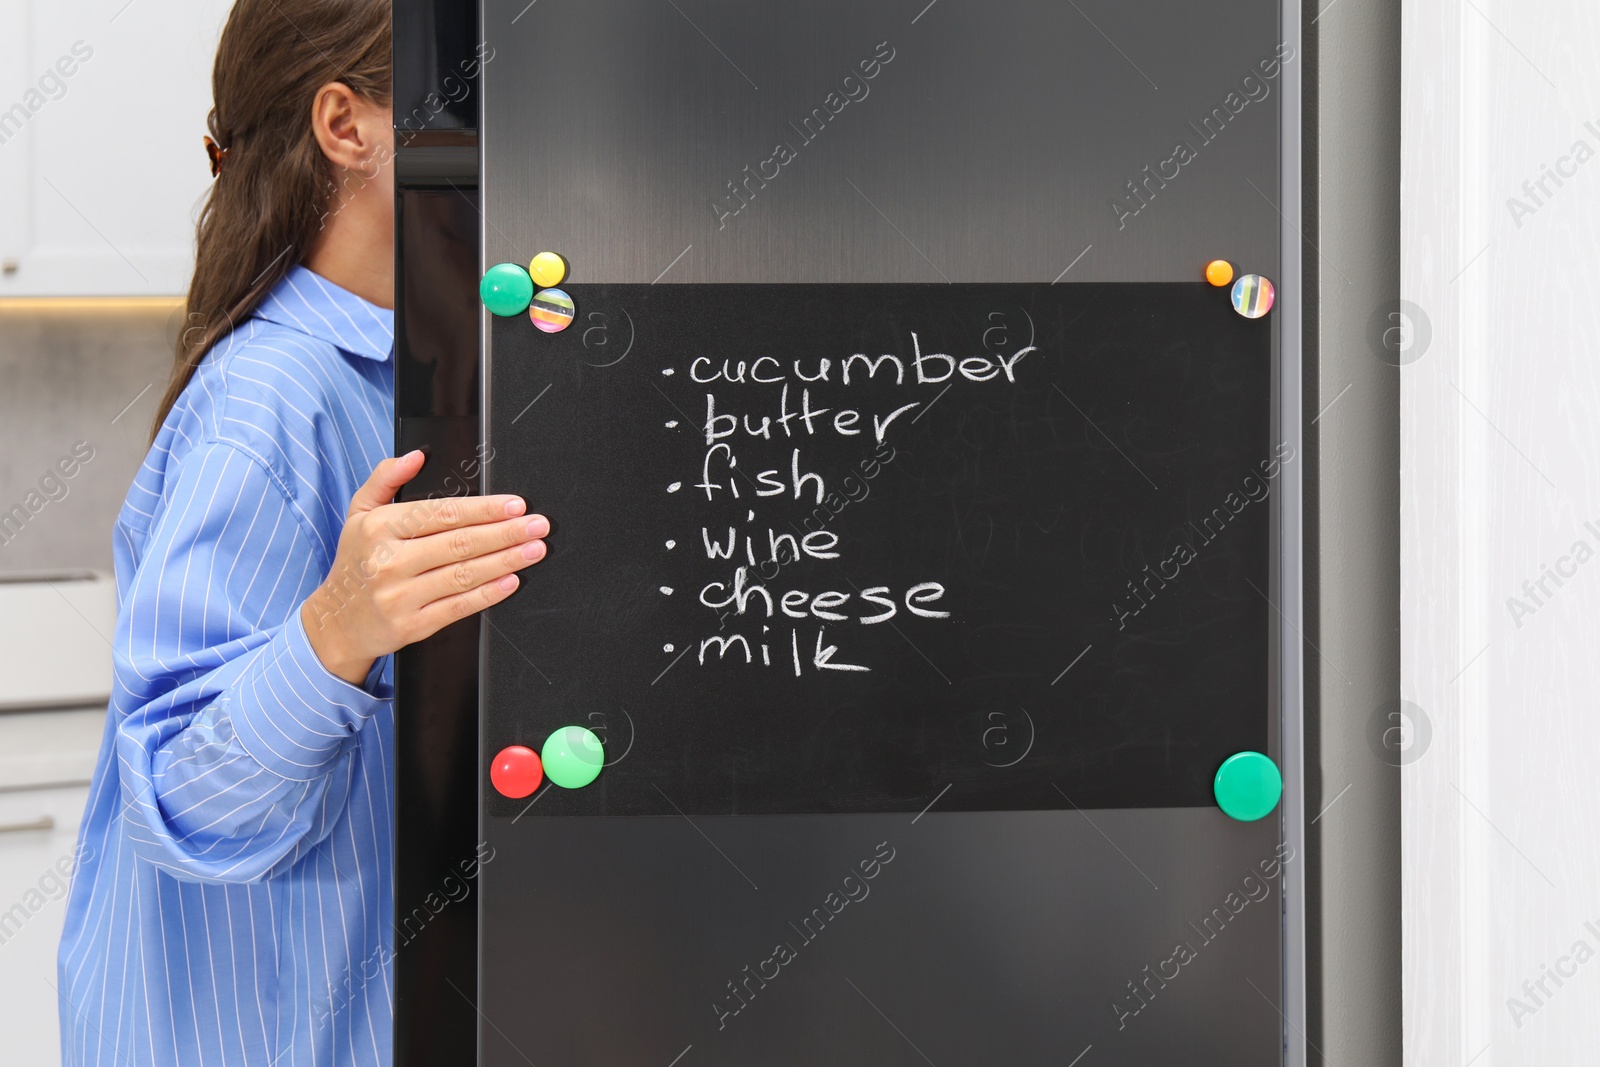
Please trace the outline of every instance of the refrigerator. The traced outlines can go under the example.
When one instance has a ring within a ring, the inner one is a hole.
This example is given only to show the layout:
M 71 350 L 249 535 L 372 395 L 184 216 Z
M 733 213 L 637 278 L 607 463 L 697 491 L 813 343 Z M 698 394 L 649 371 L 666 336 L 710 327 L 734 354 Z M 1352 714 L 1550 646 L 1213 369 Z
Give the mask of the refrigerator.
M 1293 1063 L 1304 1022 L 1300 477 L 1298 151 L 1299 24 L 1274 1 L 733 4 L 722 0 L 483 0 L 482 5 L 396 3 L 397 445 L 430 453 L 414 496 L 510 491 L 553 520 L 548 554 L 507 602 L 399 654 L 396 1062 L 699 1065 Z

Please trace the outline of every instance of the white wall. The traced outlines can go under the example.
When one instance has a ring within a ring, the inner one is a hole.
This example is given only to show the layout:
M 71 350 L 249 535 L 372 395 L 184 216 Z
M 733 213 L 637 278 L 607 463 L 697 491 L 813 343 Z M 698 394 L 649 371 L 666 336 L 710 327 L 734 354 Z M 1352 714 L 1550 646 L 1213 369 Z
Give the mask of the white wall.
M 223 0 L 0 0 L 0 296 L 176 294 L 186 289 L 191 262 L 195 211 L 211 177 L 202 143 L 210 100 L 210 70 L 218 36 L 230 4 Z
M 1533 598 L 1522 590 L 1580 542 L 1600 552 L 1600 7 L 1591 0 L 1415 0 L 1404 11 L 1403 295 L 1416 305 L 1402 383 L 1402 693 L 1432 730 L 1414 732 L 1403 769 L 1405 1036 L 1407 1064 L 1489 1067 L 1594 1063 L 1600 1055 L 1600 573 L 1599 554 Z M 1523 189 L 1580 143 L 1592 157 L 1533 198 Z M 1544 970 L 1559 966 L 1572 974 L 1558 985 Z M 1581 941 L 1587 961 L 1566 960 Z M 1521 988 L 1544 977 L 1545 992 Z

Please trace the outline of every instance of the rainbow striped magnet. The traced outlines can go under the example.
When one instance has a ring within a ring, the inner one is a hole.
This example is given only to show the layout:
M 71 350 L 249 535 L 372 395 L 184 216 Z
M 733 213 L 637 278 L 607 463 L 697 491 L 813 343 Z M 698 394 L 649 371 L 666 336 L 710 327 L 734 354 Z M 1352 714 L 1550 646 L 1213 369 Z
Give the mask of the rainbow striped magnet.
M 1234 309 L 1242 316 L 1252 319 L 1260 318 L 1269 312 L 1273 305 L 1275 297 L 1275 291 L 1271 282 L 1263 276 L 1252 274 L 1247 274 L 1240 277 L 1234 284 L 1231 295 Z
M 540 291 L 533 297 L 529 311 L 529 316 L 535 327 L 544 332 L 551 333 L 559 332 L 567 328 L 573 321 L 575 308 L 572 298 L 562 290 L 555 288 L 549 288 Z

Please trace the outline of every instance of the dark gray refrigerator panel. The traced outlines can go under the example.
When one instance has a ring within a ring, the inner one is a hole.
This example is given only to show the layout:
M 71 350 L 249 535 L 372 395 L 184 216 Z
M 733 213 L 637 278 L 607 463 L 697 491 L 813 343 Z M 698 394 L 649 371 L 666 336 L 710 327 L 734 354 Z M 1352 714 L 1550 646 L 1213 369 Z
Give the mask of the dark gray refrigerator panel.
M 1300 580 L 1285 489 L 1298 475 L 1298 415 L 1285 412 L 1286 360 L 1297 359 L 1298 260 L 1283 254 L 1298 172 L 1281 107 L 1303 61 L 1274 1 L 735 3 L 730 0 L 484 0 L 480 83 L 481 268 L 556 251 L 567 259 L 573 324 L 546 334 L 525 315 L 482 317 L 485 491 L 520 493 L 554 521 L 549 556 L 480 630 L 478 1060 L 485 1065 L 1008 1064 L 1295 1063 L 1298 976 L 1298 665 L 1284 657 Z M 606 763 L 593 785 L 505 797 L 488 776 L 497 753 L 573 724 L 602 738 Z M 1255 822 L 1229 818 L 1210 794 L 1223 759 L 1262 751 L 1287 773 L 1285 803 Z M 1251 320 L 1202 275 L 1215 258 L 1278 284 L 1278 307 Z

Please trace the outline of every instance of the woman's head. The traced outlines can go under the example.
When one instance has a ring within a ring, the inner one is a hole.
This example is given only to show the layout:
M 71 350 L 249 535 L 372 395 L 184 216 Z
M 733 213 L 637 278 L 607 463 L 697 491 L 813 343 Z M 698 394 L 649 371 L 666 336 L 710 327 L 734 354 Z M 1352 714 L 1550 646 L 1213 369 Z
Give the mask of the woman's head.
M 213 107 L 208 118 L 209 134 L 221 154 L 219 169 L 198 224 L 195 271 L 189 293 L 185 325 L 176 342 L 174 373 L 154 423 L 157 430 L 206 352 L 236 324 L 246 319 L 279 281 L 320 246 L 334 227 L 350 227 L 354 213 L 364 222 L 392 223 L 392 180 L 386 166 L 392 155 L 387 118 L 391 89 L 391 10 L 389 0 L 237 0 L 222 33 L 213 74 Z

